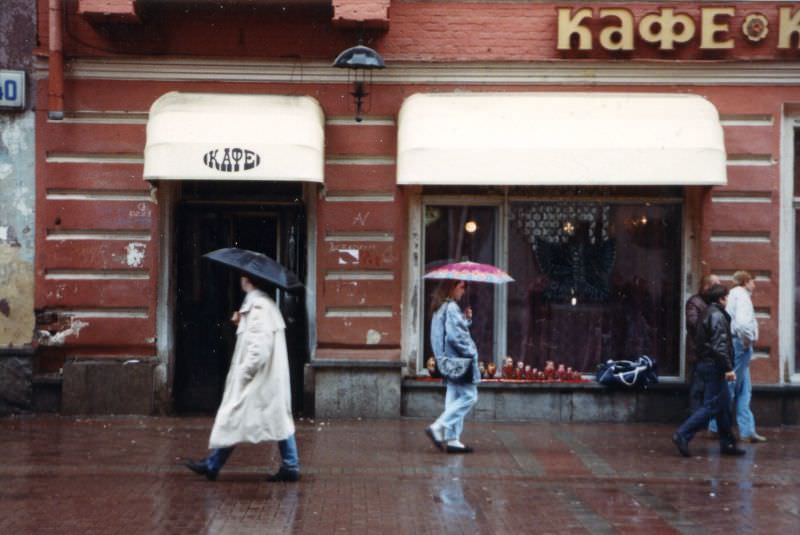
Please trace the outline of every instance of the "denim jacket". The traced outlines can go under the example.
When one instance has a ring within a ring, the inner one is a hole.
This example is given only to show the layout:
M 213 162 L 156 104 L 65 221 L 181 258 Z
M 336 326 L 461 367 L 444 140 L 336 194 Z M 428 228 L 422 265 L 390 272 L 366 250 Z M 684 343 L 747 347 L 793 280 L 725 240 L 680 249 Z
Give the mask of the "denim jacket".
M 473 359 L 472 374 L 472 380 L 465 382 L 475 384 L 480 383 L 480 373 L 478 365 L 478 351 L 469 331 L 471 321 L 466 318 L 457 303 L 452 300 L 446 300 L 434 313 L 431 321 L 430 338 L 432 350 L 435 355 L 441 355 Z

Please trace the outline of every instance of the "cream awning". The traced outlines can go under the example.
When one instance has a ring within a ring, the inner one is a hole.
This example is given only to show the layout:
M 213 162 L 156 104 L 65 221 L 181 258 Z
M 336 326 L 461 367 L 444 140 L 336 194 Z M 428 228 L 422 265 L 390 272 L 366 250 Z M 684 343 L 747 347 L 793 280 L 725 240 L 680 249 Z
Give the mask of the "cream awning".
M 161 97 L 151 106 L 147 128 L 147 140 L 145 149 L 144 178 L 148 180 L 247 180 L 284 181 L 289 180 L 323 182 L 324 158 L 324 114 L 318 102 L 312 97 L 298 96 L 209 94 L 170 92 Z
M 397 179 L 398 184 L 437 185 L 721 185 L 726 183 L 726 157 L 722 129 L 716 108 L 703 97 L 682 94 L 556 93 L 450 93 L 412 95 L 403 103 L 399 116 Z

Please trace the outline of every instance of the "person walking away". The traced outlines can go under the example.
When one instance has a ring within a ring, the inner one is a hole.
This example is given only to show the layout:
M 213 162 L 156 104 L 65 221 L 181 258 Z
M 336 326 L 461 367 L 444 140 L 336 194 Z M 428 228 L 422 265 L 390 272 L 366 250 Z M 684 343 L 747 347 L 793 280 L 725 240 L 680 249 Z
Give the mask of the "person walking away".
M 745 451 L 737 447 L 736 440 L 731 428 L 730 393 L 725 381 L 735 381 L 736 377 L 732 364 L 733 350 L 730 317 L 724 308 L 727 302 L 728 289 L 721 285 L 713 285 L 707 292 L 709 305 L 697 330 L 696 346 L 698 359 L 695 370 L 704 385 L 703 404 L 686 419 L 672 436 L 672 440 L 681 455 L 690 458 L 689 443 L 697 432 L 706 426 L 712 417 L 716 417 L 719 425 L 720 452 L 725 455 L 743 455 Z
M 285 323 L 275 302 L 259 287 L 260 283 L 246 275 L 240 277 L 241 288 L 246 294 L 241 306 L 231 319 L 237 326 L 237 339 L 220 406 L 216 415 L 209 441 L 210 455 L 200 461 L 188 460 L 185 464 L 189 469 L 213 481 L 232 453 L 236 444 L 278 441 L 282 463 L 278 471 L 268 477 L 267 481 L 299 481 L 300 469 L 291 404 L 288 353 L 285 338 Z
M 478 369 L 478 353 L 476 345 L 469 332 L 473 312 L 468 306 L 463 313 L 458 303 L 465 291 L 466 282 L 458 280 L 444 280 L 437 289 L 432 299 L 431 308 L 433 312 L 430 331 L 431 346 L 435 354 L 472 359 L 471 369 L 461 383 L 444 379 L 446 386 L 445 408 L 436 421 L 426 429 L 426 433 L 436 447 L 448 453 L 471 453 L 473 449 L 463 444 L 460 440 L 466 416 L 477 401 L 477 384 L 481 381 Z
M 752 295 L 755 288 L 755 280 L 748 271 L 736 271 L 732 277 L 736 285 L 730 292 L 726 309 L 732 319 L 731 326 L 733 337 L 734 359 L 734 370 L 738 379 L 731 385 L 732 396 L 736 423 L 738 427 L 740 440 L 754 443 L 767 442 L 766 438 L 756 432 L 754 417 L 750 407 L 752 394 L 752 386 L 750 370 L 754 344 L 758 339 L 759 334 L 758 323 L 755 317 Z M 709 430 L 713 433 L 717 431 L 716 422 L 712 421 L 709 426 Z
M 699 377 L 694 371 L 697 361 L 697 356 L 695 344 L 696 331 L 708 306 L 705 297 L 710 287 L 716 284 L 720 284 L 720 279 L 716 275 L 710 274 L 702 277 L 698 291 L 688 299 L 685 305 L 686 351 L 686 360 L 689 377 L 690 413 L 694 412 L 702 405 L 704 386 Z

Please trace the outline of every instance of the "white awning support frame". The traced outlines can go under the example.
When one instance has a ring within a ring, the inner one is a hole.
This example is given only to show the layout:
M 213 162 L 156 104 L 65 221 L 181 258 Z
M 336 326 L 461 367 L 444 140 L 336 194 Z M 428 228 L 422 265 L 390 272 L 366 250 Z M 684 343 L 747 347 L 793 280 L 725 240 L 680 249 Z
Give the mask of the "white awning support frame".
M 157 99 L 151 107 L 148 121 L 144 163 L 144 179 L 149 180 L 219 180 L 324 182 L 324 114 L 317 100 L 308 96 L 216 94 L 170 92 Z
M 405 100 L 400 110 L 398 124 L 397 183 L 403 185 L 561 185 L 602 186 L 625 185 L 726 185 L 726 155 L 722 128 L 716 108 L 701 96 L 682 94 L 565 92 L 561 93 L 453 93 L 415 94 Z

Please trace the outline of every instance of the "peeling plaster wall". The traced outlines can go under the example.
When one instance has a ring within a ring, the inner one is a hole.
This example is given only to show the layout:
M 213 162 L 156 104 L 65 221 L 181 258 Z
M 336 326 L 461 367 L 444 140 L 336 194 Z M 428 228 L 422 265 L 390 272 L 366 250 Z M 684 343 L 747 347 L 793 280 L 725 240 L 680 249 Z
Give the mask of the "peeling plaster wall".
M 0 110 L 0 348 L 30 345 L 34 326 L 33 299 L 34 271 L 33 267 L 34 251 L 35 163 L 34 138 L 35 133 L 34 114 L 29 105 L 33 93 L 31 72 L 33 48 L 35 44 L 35 3 L 28 0 L 3 0 L 3 7 L 0 11 L 0 68 L 27 71 L 27 109 L 23 111 Z
M 0 110 L 0 414 L 30 410 L 33 404 L 32 387 L 32 344 L 34 325 L 34 266 L 35 148 L 35 122 L 30 103 L 34 92 L 32 72 L 33 49 L 36 43 L 35 25 L 36 3 L 29 0 L 0 0 L 0 69 L 26 71 L 26 108 L 22 110 Z

